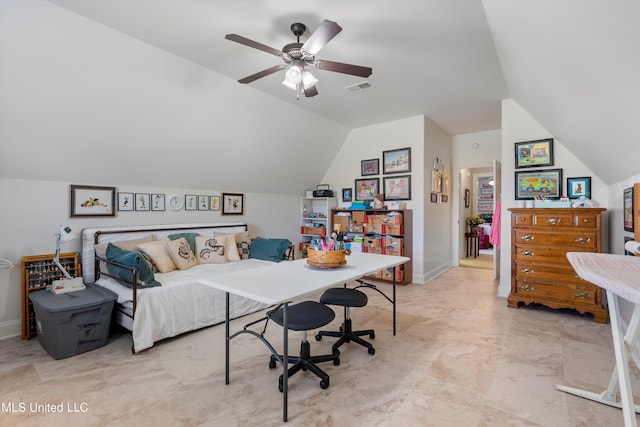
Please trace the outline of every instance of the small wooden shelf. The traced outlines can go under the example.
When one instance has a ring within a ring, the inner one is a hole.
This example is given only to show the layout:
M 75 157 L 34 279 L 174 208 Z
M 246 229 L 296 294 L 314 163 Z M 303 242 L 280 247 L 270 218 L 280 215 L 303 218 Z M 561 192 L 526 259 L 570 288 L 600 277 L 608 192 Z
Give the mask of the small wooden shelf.
M 37 336 L 37 328 L 34 310 L 28 295 L 32 292 L 43 290 L 55 280 L 62 278 L 64 275 L 53 261 L 54 254 L 46 254 L 44 255 L 27 256 L 22 258 L 22 339 L 28 339 Z M 81 266 L 79 262 L 79 257 L 77 252 L 59 254 L 59 262 L 67 271 L 71 275 L 75 277 L 81 277 Z

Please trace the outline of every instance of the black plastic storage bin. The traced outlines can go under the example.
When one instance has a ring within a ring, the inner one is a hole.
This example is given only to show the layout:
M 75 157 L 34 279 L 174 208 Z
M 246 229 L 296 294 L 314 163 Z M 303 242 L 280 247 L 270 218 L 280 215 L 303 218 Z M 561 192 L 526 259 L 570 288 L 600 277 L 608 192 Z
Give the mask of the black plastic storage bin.
M 28 296 L 33 303 L 36 319 L 38 339 L 43 348 L 55 359 L 60 359 L 72 356 L 107 345 L 112 312 L 117 296 L 114 292 L 96 285 L 87 285 L 85 290 L 61 294 L 54 294 L 46 290 L 33 292 Z

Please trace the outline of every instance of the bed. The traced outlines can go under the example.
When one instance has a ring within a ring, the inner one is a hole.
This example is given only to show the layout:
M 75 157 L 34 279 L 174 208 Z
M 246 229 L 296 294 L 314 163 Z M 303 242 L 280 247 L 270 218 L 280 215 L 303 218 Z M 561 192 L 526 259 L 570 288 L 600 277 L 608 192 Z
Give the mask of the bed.
M 268 261 L 244 257 L 239 261 L 216 264 L 199 264 L 185 270 L 175 270 L 163 273 L 155 273 L 155 279 L 162 285 L 153 287 L 143 288 L 136 286 L 126 287 L 109 275 L 104 258 L 96 256 L 96 249 L 109 243 L 124 245 L 128 242 L 147 239 L 160 240 L 177 233 L 197 233 L 204 236 L 212 236 L 219 233 L 239 235 L 245 234 L 248 238 L 247 225 L 240 223 L 204 223 L 196 224 L 133 226 L 94 228 L 84 229 L 82 233 L 82 252 L 83 278 L 86 283 L 94 283 L 115 292 L 118 296 L 113 315 L 114 322 L 131 331 L 133 340 L 132 352 L 136 353 L 151 347 L 160 340 L 205 327 L 225 322 L 225 293 L 199 283 L 199 279 L 242 269 L 264 268 L 272 263 Z M 265 305 L 245 298 L 232 295 L 230 301 L 231 317 L 236 318 L 263 309 Z M 136 283 L 135 275 L 132 283 Z

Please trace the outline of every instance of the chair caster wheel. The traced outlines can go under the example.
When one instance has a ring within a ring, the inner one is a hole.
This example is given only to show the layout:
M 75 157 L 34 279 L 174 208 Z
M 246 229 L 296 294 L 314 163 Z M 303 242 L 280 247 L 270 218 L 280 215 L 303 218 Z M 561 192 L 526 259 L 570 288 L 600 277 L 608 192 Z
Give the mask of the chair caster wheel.
M 274 369 L 276 368 L 276 364 L 275 360 L 271 359 L 269 362 L 269 369 Z
M 372 347 L 368 349 L 368 353 L 371 355 L 374 355 L 375 353 L 375 348 Z
M 337 358 L 333 360 L 333 365 L 335 366 L 339 366 L 340 364 L 340 360 L 341 359 Z
M 373 331 L 369 336 L 370 339 L 375 339 L 375 334 Z
M 327 378 L 326 381 L 321 379 L 320 384 L 321 389 L 327 389 L 329 386 L 329 379 Z
M 321 341 L 322 337 L 322 335 L 318 334 L 315 335 L 315 340 L 317 341 Z

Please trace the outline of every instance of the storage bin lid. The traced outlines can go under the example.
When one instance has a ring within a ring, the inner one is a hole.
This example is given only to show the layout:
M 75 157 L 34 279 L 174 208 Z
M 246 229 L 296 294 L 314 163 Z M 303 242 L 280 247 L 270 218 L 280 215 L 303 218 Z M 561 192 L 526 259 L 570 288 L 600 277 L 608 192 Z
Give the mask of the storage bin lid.
M 95 285 L 87 285 L 85 290 L 60 294 L 55 294 L 47 290 L 43 290 L 30 293 L 29 297 L 32 302 L 40 306 L 50 312 L 57 312 L 81 309 L 98 305 L 116 300 L 117 294 L 105 288 Z

